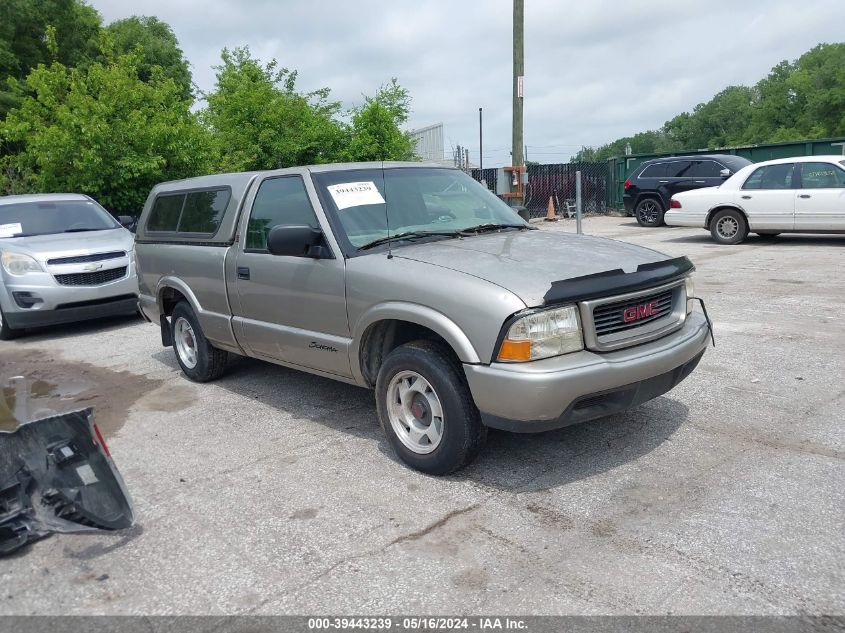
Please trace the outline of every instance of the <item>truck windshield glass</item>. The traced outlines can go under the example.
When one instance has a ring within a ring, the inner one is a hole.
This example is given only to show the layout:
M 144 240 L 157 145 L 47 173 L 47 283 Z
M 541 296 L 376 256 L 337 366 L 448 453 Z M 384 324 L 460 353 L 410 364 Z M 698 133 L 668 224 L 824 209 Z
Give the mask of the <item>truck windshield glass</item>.
M 314 174 L 314 179 L 324 206 L 334 217 L 348 242 L 355 248 L 360 248 L 373 242 L 388 237 L 388 221 L 390 236 L 406 233 L 420 234 L 428 232 L 441 236 L 493 225 L 512 226 L 522 228 L 528 226 L 517 213 L 482 185 L 462 172 L 451 169 L 415 167 L 337 171 Z
M 35 201 L 0 205 L 0 239 L 28 236 L 113 229 L 120 226 L 107 212 L 94 202 L 86 200 L 59 200 L 55 201 Z

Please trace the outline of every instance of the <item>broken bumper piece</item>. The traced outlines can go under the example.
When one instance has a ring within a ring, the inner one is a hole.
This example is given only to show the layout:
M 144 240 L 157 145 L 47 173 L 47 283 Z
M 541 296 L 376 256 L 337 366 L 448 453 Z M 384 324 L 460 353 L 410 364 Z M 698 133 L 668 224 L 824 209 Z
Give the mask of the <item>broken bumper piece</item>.
M 95 530 L 115 530 L 130 527 L 134 521 L 132 504 L 123 481 L 93 420 L 91 408 L 37 420 L 21 425 L 13 433 L 0 432 L 0 556 L 8 554 L 30 542 L 54 532 L 68 533 Z

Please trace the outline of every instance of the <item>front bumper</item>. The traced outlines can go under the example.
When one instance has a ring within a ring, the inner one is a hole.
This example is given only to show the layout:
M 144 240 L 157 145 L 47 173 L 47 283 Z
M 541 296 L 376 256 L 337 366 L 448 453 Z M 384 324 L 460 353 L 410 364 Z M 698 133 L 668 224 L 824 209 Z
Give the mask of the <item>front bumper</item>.
M 687 319 L 683 328 L 665 337 L 649 343 L 613 352 L 600 354 L 584 351 L 535 362 L 519 364 L 464 365 L 469 386 L 485 425 L 515 432 L 537 432 L 550 430 L 608 415 L 636 406 L 667 392 L 684 379 L 697 365 L 709 343 L 709 330 L 704 315 L 694 311 Z
M 50 274 L 29 275 L 19 278 L 5 277 L 4 282 L 0 287 L 0 306 L 3 312 L 3 317 L 11 328 L 20 329 L 61 324 L 103 317 L 133 313 L 137 310 L 138 282 L 131 268 L 124 277 L 115 281 L 95 286 L 62 286 L 55 282 Z

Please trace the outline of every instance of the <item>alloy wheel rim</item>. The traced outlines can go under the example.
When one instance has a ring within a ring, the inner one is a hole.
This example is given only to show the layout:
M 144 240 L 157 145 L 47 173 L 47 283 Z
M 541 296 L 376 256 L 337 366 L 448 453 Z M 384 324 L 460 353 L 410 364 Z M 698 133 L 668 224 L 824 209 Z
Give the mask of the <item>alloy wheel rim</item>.
M 408 370 L 397 373 L 391 380 L 387 389 L 387 411 L 392 429 L 404 446 L 416 454 L 430 454 L 440 445 L 444 429 L 444 421 L 443 408 L 438 395 L 430 383 L 417 372 Z
M 197 366 L 197 346 L 195 334 L 190 323 L 183 317 L 179 317 L 174 326 L 174 343 L 176 347 L 177 354 L 185 366 L 192 369 Z
M 642 221 L 648 224 L 652 224 L 656 222 L 658 209 L 656 203 L 650 201 L 642 204 L 640 206 L 639 214 Z

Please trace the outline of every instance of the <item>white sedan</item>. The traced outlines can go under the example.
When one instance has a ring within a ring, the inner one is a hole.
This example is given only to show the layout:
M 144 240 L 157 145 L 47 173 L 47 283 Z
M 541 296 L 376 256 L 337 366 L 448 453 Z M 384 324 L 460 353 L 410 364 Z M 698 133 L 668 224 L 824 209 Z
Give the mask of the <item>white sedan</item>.
M 710 230 L 713 240 L 722 244 L 737 244 L 744 240 L 750 231 L 762 236 L 773 236 L 783 232 L 820 233 L 845 233 L 845 156 L 807 156 L 765 161 L 744 167 L 719 186 L 693 190 L 675 194 L 664 217 L 666 225 L 700 227 Z

